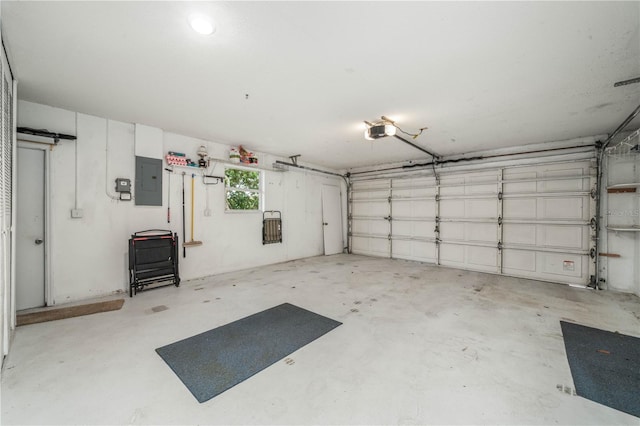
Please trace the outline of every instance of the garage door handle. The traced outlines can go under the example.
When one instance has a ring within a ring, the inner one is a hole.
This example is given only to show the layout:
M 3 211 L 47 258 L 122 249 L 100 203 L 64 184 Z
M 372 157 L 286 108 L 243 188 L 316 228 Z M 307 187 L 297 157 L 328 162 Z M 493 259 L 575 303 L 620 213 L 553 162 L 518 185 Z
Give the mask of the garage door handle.
M 327 222 L 323 222 L 323 226 L 327 226 L 329 224 Z
M 41 239 L 36 239 L 35 242 L 36 245 L 39 245 L 43 243 L 43 240 Z

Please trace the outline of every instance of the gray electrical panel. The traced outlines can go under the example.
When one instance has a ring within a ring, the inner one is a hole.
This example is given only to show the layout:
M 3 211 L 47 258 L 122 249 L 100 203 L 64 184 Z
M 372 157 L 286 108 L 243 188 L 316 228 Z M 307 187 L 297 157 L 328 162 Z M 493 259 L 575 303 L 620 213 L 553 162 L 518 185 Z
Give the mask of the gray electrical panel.
M 135 205 L 162 206 L 162 160 L 152 158 L 136 156 L 135 194 Z

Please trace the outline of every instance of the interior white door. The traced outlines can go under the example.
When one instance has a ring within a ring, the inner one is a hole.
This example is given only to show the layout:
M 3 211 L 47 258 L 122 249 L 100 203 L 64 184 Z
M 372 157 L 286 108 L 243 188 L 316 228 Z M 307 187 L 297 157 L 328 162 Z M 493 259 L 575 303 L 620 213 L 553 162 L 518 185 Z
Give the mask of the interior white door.
M 44 239 L 44 214 L 45 154 L 42 149 L 18 148 L 18 156 L 16 240 L 16 310 L 45 306 L 45 281 L 44 276 L 45 248 Z
M 344 248 L 342 233 L 343 226 L 342 225 L 341 198 L 340 187 L 329 185 L 323 185 L 322 190 L 322 212 L 324 240 L 324 254 L 327 255 L 342 253 Z

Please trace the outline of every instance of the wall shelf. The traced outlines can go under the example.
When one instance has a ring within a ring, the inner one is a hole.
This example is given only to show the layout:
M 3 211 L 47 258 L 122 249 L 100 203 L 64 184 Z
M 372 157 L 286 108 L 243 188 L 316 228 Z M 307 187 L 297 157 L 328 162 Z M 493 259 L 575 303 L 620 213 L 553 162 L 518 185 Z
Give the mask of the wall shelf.
M 640 187 L 640 182 L 635 182 L 637 183 L 628 183 L 618 184 L 607 186 L 607 189 L 618 189 L 633 188 Z
M 613 225 L 615 226 L 607 226 L 607 230 L 611 231 L 622 232 L 640 232 L 640 225 L 624 226 L 617 226 Z
M 216 158 L 210 158 L 209 161 L 213 163 L 220 164 L 248 169 L 253 169 L 266 171 L 277 172 L 282 172 L 286 170 L 272 167 L 267 167 L 261 166 L 255 163 L 253 164 L 249 164 Z M 205 168 L 196 167 L 173 164 L 168 164 L 169 167 L 174 167 L 182 169 L 194 170 L 198 170 L 204 173 L 209 169 L 209 167 Z M 165 161 L 166 164 L 166 158 Z

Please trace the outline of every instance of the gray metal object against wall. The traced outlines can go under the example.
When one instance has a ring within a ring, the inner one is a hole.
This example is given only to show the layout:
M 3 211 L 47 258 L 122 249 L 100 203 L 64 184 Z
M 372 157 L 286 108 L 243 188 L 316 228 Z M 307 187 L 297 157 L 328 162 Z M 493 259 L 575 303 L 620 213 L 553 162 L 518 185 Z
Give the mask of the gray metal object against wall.
M 162 206 L 162 160 L 152 158 L 136 156 L 135 194 L 135 205 Z
M 263 245 L 267 244 L 278 243 L 282 243 L 282 219 L 280 211 L 265 211 L 263 214 Z M 268 214 L 272 217 L 267 217 Z

